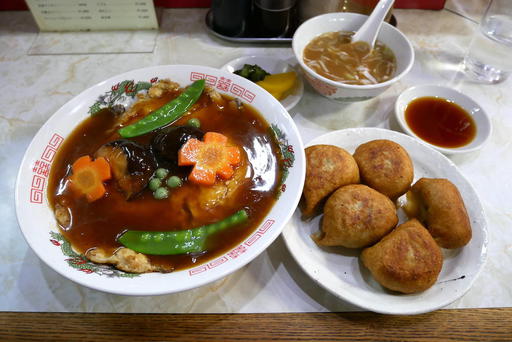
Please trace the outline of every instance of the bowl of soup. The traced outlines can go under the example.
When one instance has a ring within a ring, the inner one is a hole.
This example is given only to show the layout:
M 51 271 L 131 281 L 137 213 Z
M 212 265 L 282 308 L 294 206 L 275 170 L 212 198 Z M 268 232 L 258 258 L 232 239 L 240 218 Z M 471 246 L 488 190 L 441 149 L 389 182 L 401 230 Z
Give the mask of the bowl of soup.
M 387 23 L 383 23 L 374 47 L 370 48 L 365 42 L 351 42 L 351 36 L 365 21 L 368 17 L 360 14 L 339 12 L 321 15 L 311 18 L 298 27 L 293 37 L 292 48 L 307 81 L 320 94 L 331 99 L 341 101 L 365 101 L 380 94 L 408 73 L 412 67 L 414 60 L 414 50 L 409 40 L 397 29 Z
M 18 222 L 26 241 L 43 262 L 62 275 L 84 286 L 111 293 L 126 295 L 158 295 L 186 290 L 215 281 L 237 270 L 262 253 L 279 234 L 297 206 L 301 194 L 305 173 L 303 145 L 295 124 L 283 106 L 267 92 L 250 81 L 222 70 L 202 66 L 168 65 L 135 70 L 108 79 L 82 92 L 60 108 L 40 129 L 27 149 L 18 174 L 15 197 Z

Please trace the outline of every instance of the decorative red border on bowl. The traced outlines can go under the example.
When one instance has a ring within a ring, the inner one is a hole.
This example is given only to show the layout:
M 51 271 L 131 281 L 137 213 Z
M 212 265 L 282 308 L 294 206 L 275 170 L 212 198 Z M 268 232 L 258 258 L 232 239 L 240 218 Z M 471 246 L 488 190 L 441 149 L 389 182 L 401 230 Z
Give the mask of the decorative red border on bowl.
M 205 79 L 208 85 L 217 89 L 221 91 L 228 92 L 245 100 L 249 103 L 252 103 L 256 96 L 255 94 L 241 86 L 235 83 L 233 83 L 231 79 L 223 77 L 218 77 L 216 76 L 198 72 L 191 72 L 190 77 L 190 81 L 195 81 L 201 79 Z
M 65 138 L 56 133 L 53 133 L 40 158 L 34 164 L 32 169 L 33 175 L 30 192 L 30 203 L 43 204 L 45 187 L 50 173 L 51 163 Z M 261 238 L 276 222 L 274 218 L 268 219 L 241 244 L 223 255 L 209 262 L 188 270 L 188 275 L 193 276 L 215 268 L 238 257 L 243 254 Z M 106 274 L 110 276 L 124 276 L 122 271 L 115 270 L 110 273 L 111 266 L 99 265 L 101 269 L 97 272 L 93 269 L 95 264 L 89 262 L 80 255 L 73 252 L 68 242 L 58 233 L 50 232 L 51 237 L 50 242 L 54 245 L 63 249 L 64 256 L 73 254 L 74 258 L 65 259 L 72 266 L 88 274 L 97 273 L 101 275 Z M 190 72 L 190 81 L 205 79 L 208 85 L 219 90 L 241 98 L 249 103 L 253 102 L 256 97 L 254 93 L 234 82 L 229 78 L 215 76 L 199 72 Z M 124 81 L 113 86 L 111 90 L 105 96 L 95 103 L 96 107 L 108 105 L 115 105 L 117 101 L 122 100 L 122 96 L 133 96 L 139 91 L 144 90 L 159 79 L 155 77 L 149 82 L 144 82 Z M 287 175 L 294 162 L 294 153 L 293 146 L 288 144 L 285 134 L 275 125 L 271 125 L 271 129 L 283 154 L 283 173 Z M 286 178 L 284 174 L 279 192 L 284 192 L 286 188 L 284 182 Z M 104 97 L 110 94 L 111 99 L 107 102 Z M 128 84 L 133 91 L 128 92 Z M 126 83 L 123 88 L 119 85 Z M 125 275 L 132 277 L 131 273 Z M 56 236 L 60 239 L 58 242 Z M 90 109 L 89 113 L 93 114 Z
M 58 134 L 54 133 L 51 138 L 47 145 L 46 145 L 40 158 L 34 162 L 34 165 L 32 169 L 33 174 L 31 186 L 30 191 L 30 195 L 29 199 L 30 203 L 41 204 L 43 203 L 44 195 L 44 190 L 47 178 L 49 177 L 51 163 L 56 154 L 57 150 L 60 146 L 64 140 L 64 138 Z
M 191 269 L 189 269 L 189 276 L 193 276 L 204 272 L 230 261 L 230 260 L 235 259 L 245 252 L 260 238 L 264 235 L 275 222 L 275 219 L 267 219 L 260 228 L 253 233 L 244 243 L 236 247 L 229 252 L 222 256 L 214 260 Z

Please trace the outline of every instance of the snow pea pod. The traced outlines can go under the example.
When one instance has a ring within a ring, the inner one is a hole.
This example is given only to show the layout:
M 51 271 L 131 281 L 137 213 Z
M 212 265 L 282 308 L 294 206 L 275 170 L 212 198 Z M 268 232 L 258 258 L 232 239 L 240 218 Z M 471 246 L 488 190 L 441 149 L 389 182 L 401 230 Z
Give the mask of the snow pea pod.
M 249 218 L 246 210 L 242 209 L 230 216 L 218 222 L 187 230 L 163 232 L 128 230 L 118 237 L 118 241 L 126 247 L 138 252 L 153 255 L 170 255 L 183 254 L 193 252 L 200 252 L 205 250 L 206 242 L 208 237 L 217 232 L 239 224 L 244 222 Z
M 167 103 L 140 120 L 132 124 L 122 128 L 118 131 L 122 138 L 129 138 L 139 136 L 155 130 L 174 121 L 180 117 L 198 100 L 204 89 L 206 80 L 202 79 L 194 82 L 181 94 L 176 98 Z

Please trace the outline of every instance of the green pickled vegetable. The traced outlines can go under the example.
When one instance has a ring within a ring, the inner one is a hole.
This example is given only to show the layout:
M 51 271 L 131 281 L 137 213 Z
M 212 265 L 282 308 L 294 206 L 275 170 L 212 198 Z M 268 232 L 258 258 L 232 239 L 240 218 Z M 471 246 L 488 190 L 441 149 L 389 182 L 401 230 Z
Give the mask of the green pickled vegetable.
M 234 71 L 234 73 L 245 78 L 249 79 L 252 71 L 252 66 L 248 64 L 244 64 L 243 68 L 238 70 Z
M 194 82 L 181 94 L 177 97 L 140 120 L 132 124 L 122 128 L 118 131 L 122 138 L 128 138 L 142 135 L 166 125 L 178 119 L 195 103 L 196 103 L 203 91 L 205 86 L 205 80 L 201 79 Z
M 257 65 L 244 64 L 243 68 L 238 70 L 234 71 L 234 73 L 250 80 L 253 82 L 257 82 L 261 81 L 266 77 L 264 76 L 271 75 L 259 66 Z
M 207 238 L 213 234 L 220 231 L 242 223 L 248 219 L 248 213 L 243 209 L 218 222 L 191 229 L 176 231 L 161 232 L 129 230 L 123 233 L 117 240 L 126 247 L 138 252 L 153 255 L 172 255 L 189 253 L 194 252 L 201 252 L 205 250 L 206 242 Z

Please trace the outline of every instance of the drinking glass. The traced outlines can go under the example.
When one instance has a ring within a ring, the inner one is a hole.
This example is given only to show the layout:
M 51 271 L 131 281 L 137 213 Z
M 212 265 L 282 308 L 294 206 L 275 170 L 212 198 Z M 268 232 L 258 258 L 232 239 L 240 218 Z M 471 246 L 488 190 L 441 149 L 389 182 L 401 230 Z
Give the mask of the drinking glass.
M 477 31 L 474 36 L 464 60 L 464 68 L 468 77 L 474 80 L 485 83 L 497 83 L 506 79 L 512 71 L 512 0 L 491 0 L 482 18 Z

